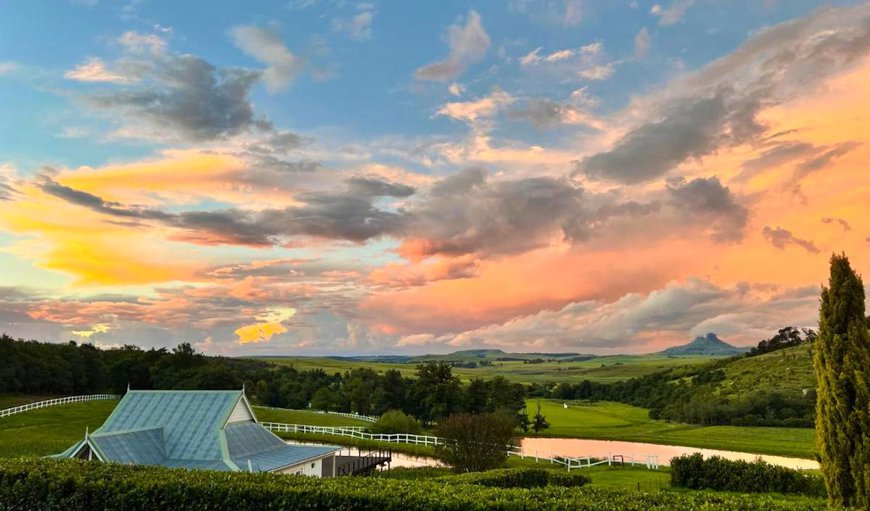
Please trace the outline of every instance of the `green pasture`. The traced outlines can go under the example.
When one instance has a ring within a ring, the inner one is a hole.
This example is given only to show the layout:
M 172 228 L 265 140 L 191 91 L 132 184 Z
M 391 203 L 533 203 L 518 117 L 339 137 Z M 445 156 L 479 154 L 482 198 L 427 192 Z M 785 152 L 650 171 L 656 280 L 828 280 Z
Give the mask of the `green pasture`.
M 83 438 L 86 428 L 93 431 L 102 425 L 118 402 L 112 401 L 94 401 L 53 406 L 25 412 L 0 419 L 0 457 L 33 456 L 43 456 L 62 452 Z
M 372 423 L 358 419 L 350 418 L 334 414 L 311 411 L 303 411 L 270 408 L 254 406 L 254 412 L 257 418 L 261 422 L 271 422 L 291 424 L 300 424 L 322 426 L 332 426 L 336 427 L 347 426 L 360 426 L 367 427 L 372 425 Z
M 492 361 L 493 365 L 474 368 L 453 367 L 453 373 L 465 381 L 475 378 L 489 379 L 496 376 L 503 376 L 509 380 L 521 383 L 569 382 L 576 383 L 586 380 L 602 383 L 611 383 L 645 375 L 667 368 L 692 365 L 709 361 L 712 357 L 671 357 L 659 355 L 615 355 L 574 362 L 556 360 L 542 363 L 526 363 L 522 361 Z M 267 357 L 260 360 L 280 365 L 290 365 L 301 371 L 317 369 L 322 369 L 328 373 L 343 372 L 358 368 L 367 368 L 382 373 L 390 369 L 397 369 L 405 376 L 415 376 L 417 363 L 376 362 L 322 357 Z

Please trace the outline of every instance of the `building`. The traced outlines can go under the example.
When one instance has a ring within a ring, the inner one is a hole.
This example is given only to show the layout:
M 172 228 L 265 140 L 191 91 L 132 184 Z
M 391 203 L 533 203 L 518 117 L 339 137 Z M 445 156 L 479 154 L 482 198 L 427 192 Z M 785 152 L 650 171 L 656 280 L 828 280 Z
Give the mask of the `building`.
M 336 454 L 340 448 L 336 446 L 289 445 L 259 424 L 243 391 L 128 391 L 104 424 L 92 433 L 86 432 L 82 440 L 56 457 L 87 459 L 128 464 L 159 465 L 178 468 L 287 473 L 319 477 L 336 475 Z

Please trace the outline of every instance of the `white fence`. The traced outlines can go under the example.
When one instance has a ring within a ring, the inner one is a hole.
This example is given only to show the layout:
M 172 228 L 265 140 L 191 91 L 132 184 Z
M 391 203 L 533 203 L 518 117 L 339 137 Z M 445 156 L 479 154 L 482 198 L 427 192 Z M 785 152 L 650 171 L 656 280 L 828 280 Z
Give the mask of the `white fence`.
M 263 406 L 256 406 L 253 408 L 263 408 L 273 410 L 280 410 L 294 412 L 298 412 L 313 413 L 327 415 L 333 415 L 365 421 L 374 423 L 378 421 L 380 417 L 363 415 L 355 413 L 339 412 L 333 412 L 309 409 L 291 409 Z
M 2 410 L 0 410 L 0 418 L 32 410 L 58 405 L 81 402 L 99 400 L 111 400 L 121 398 L 117 395 L 105 394 L 72 396 L 30 403 Z
M 377 434 L 365 432 L 362 427 L 340 427 L 262 422 L 262 426 L 274 432 L 308 433 L 341 436 L 364 440 L 370 440 L 394 443 L 405 443 L 417 445 L 433 446 L 445 443 L 442 439 L 434 436 L 406 434 Z M 604 458 L 582 457 L 567 457 L 549 451 L 541 452 L 536 450 L 528 452 L 517 446 L 512 446 L 508 448 L 508 455 L 524 458 L 533 458 L 537 462 L 543 461 L 565 466 L 568 470 L 592 467 L 598 465 L 629 464 L 633 466 L 642 464 L 650 469 L 657 469 L 659 465 L 657 456 L 646 456 L 643 462 L 632 454 L 627 461 L 624 456 L 609 454 Z

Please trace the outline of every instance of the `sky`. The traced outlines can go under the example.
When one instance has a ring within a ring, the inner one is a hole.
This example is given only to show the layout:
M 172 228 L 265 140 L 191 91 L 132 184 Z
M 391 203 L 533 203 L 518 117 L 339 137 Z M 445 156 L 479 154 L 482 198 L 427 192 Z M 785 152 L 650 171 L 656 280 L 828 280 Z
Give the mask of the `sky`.
M 166 348 L 188 341 L 201 352 L 225 355 L 324 355 L 440 353 L 472 348 L 543 352 L 642 353 L 660 350 L 712 331 L 734 345 L 753 345 L 786 325 L 814 327 L 831 254 L 845 252 L 859 273 L 870 274 L 870 4 L 853 2 L 676 0 L 542 0 L 405 2 L 324 0 L 241 2 L 129 0 L 0 2 L 0 331 L 25 339 Z

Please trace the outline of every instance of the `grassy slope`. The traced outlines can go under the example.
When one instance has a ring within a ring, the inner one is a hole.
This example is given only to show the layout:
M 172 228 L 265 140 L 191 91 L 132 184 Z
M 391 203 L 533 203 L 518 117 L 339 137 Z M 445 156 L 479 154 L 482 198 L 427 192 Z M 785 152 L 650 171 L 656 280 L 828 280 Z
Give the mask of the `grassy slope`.
M 453 372 L 462 379 L 482 378 L 487 379 L 499 375 L 520 383 L 564 382 L 577 383 L 586 380 L 604 383 L 619 381 L 648 374 L 666 368 L 694 364 L 709 361 L 711 357 L 667 357 L 659 355 L 617 355 L 576 362 L 563 362 L 555 361 L 537 364 L 526 364 L 521 361 L 493 362 L 493 366 L 470 368 L 454 367 Z M 416 371 L 416 363 L 388 363 L 312 357 L 261 358 L 267 362 L 284 365 L 292 365 L 300 370 L 322 369 L 329 373 L 342 372 L 356 368 L 369 368 L 382 373 L 389 369 L 396 369 L 406 376 L 413 376 Z
M 47 400 L 62 396 L 41 395 L 19 394 L 2 394 L 0 397 L 0 410 L 10 408 L 24 404 L 46 400 Z
M 741 358 L 725 366 L 726 380 L 719 385 L 719 392 L 725 395 L 739 397 L 745 396 L 760 389 L 779 392 L 793 396 L 801 396 L 801 390 L 815 388 L 816 384 L 812 361 L 811 345 L 803 345 L 753 357 Z
M 54 406 L 22 413 L 0 419 L 0 457 L 10 457 L 30 455 L 41 456 L 62 452 L 83 438 L 86 426 L 92 431 L 102 425 L 117 403 L 116 401 L 93 401 L 82 403 Z
M 293 424 L 299 424 L 323 426 L 360 426 L 367 427 L 372 425 L 372 423 L 357 419 L 349 418 L 337 415 L 314 412 L 289 410 L 273 409 L 255 406 L 254 411 L 258 420 L 262 422 L 273 422 Z
M 551 428 L 541 433 L 541 436 L 549 436 L 632 441 L 706 448 L 806 458 L 812 458 L 815 449 L 814 430 L 802 428 L 777 428 L 714 426 L 699 426 L 671 423 L 649 419 L 647 410 L 619 403 L 600 402 L 592 404 L 569 403 L 569 409 L 564 409 L 561 401 L 541 400 L 542 412 L 551 424 Z M 527 401 L 528 410 L 535 411 L 538 400 Z

